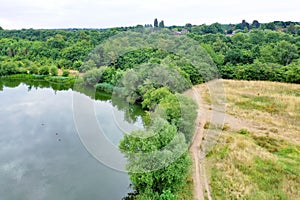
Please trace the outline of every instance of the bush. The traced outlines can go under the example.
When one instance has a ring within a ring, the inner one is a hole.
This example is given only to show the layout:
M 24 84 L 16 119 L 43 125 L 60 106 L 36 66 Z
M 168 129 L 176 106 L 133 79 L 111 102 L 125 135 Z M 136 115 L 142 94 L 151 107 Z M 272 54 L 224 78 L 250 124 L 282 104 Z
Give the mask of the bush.
M 0 75 L 3 76 L 15 74 L 19 73 L 18 72 L 18 68 L 16 63 L 14 62 L 6 62 L 2 64 L 0 64 Z
M 238 132 L 239 134 L 244 135 L 248 135 L 251 133 L 246 129 L 240 129 Z
M 57 76 L 58 75 L 58 71 L 57 67 L 53 66 L 50 68 L 50 74 L 53 76 Z
M 167 96 L 172 94 L 168 88 L 164 87 L 154 90 L 155 89 L 149 90 L 143 95 L 143 100 L 142 104 L 143 108 L 152 109 L 154 108 L 154 106 L 158 105 L 163 98 L 167 97 Z
M 300 84 L 300 62 L 298 65 L 294 64 L 290 65 L 288 69 L 285 73 L 285 78 L 286 82 L 295 83 L 296 83 Z
M 97 67 L 94 61 L 92 60 L 88 60 L 88 61 L 83 63 L 79 68 L 79 71 L 84 73 L 85 72 L 86 72 L 92 69 Z
M 105 91 L 103 92 L 111 93 L 113 92 L 115 87 L 112 85 L 108 83 L 99 83 L 95 85 L 95 88 L 98 90 Z
M 27 69 L 22 67 L 20 68 L 18 68 L 17 71 L 18 74 L 27 74 Z
M 88 71 L 83 75 L 83 78 L 85 85 L 91 86 L 95 86 L 97 83 L 102 82 L 103 74 L 106 69 L 106 67 L 102 67 L 100 68 L 95 68 Z
M 64 77 L 68 77 L 70 73 L 69 70 L 63 70 L 62 76 Z
M 72 61 L 64 59 L 60 59 L 59 61 L 58 59 L 57 66 L 59 68 L 67 68 L 68 69 L 72 67 L 73 65 Z
M 195 125 L 194 123 L 197 116 L 197 106 L 195 102 L 191 99 L 180 94 L 171 94 L 161 99 L 155 112 L 168 121 L 176 126 L 178 131 L 184 134 L 186 141 L 188 144 L 191 142 L 194 131 Z
M 29 69 L 29 74 L 38 74 L 39 72 L 39 70 L 37 66 L 36 65 L 32 65 Z
M 77 70 L 81 67 L 82 63 L 82 61 L 75 61 L 73 64 L 72 68 L 76 70 Z
M 39 69 L 39 74 L 42 75 L 49 75 L 49 71 L 50 73 L 49 68 L 50 67 L 44 66 Z

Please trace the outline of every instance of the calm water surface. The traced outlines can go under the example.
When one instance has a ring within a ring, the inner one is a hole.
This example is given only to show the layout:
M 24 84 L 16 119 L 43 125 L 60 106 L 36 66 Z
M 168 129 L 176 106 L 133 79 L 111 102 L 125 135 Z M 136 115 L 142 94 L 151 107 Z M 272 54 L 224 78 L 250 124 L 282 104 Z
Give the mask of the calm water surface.
M 125 196 L 129 191 L 128 187 L 130 183 L 127 173 L 116 171 L 102 164 L 91 156 L 86 150 L 82 144 L 77 134 L 73 118 L 72 107 L 72 90 L 56 91 L 51 88 L 45 88 L 30 86 L 26 84 L 22 83 L 8 87 L 0 83 L 0 194 L 0 200 L 17 200 L 21 199 L 28 200 L 109 200 L 120 199 Z M 124 118 L 125 113 L 119 110 L 108 100 L 94 100 L 95 104 L 95 113 L 98 118 L 107 120 L 104 127 L 110 134 L 109 136 L 112 142 L 117 145 L 122 136 L 122 132 L 108 116 L 109 110 L 114 109 L 118 115 Z

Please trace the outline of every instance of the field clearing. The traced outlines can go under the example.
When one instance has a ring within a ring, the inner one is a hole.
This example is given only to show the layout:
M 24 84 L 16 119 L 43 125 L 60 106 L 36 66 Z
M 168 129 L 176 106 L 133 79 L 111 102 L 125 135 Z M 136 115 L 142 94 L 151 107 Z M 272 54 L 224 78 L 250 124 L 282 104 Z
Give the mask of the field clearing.
M 300 85 L 292 84 L 257 81 L 242 81 L 224 80 L 223 83 L 226 94 L 226 127 L 218 140 L 217 144 L 207 156 L 206 165 L 206 170 L 208 173 L 212 199 L 299 199 L 300 195 Z M 206 105 L 210 105 L 211 101 L 208 88 L 204 85 L 196 86 L 200 91 L 203 100 Z

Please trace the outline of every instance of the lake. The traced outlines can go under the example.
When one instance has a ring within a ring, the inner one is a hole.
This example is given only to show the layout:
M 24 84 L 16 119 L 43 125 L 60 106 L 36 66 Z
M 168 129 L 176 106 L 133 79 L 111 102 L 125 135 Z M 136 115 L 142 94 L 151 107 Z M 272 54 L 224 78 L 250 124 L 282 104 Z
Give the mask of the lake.
M 118 115 L 118 120 L 125 124 L 127 131 L 135 129 L 142 124 L 141 116 L 133 112 L 129 113 L 125 110 L 135 110 L 112 101 L 109 96 L 100 93 L 96 95 L 96 100 L 81 92 L 76 92 L 69 88 L 44 82 L 28 81 L 4 81 L 0 79 L 0 144 L 1 148 L 0 155 L 0 200 L 15 200 L 19 199 L 32 200 L 113 200 L 121 199 L 130 191 L 129 186 L 130 182 L 128 174 L 115 169 L 96 159 L 84 146 L 78 134 L 74 121 L 72 104 L 74 93 L 90 99 L 93 103 L 96 118 L 101 125 L 101 120 L 105 120 L 104 129 L 109 140 L 117 147 L 123 131 L 114 120 L 113 116 Z

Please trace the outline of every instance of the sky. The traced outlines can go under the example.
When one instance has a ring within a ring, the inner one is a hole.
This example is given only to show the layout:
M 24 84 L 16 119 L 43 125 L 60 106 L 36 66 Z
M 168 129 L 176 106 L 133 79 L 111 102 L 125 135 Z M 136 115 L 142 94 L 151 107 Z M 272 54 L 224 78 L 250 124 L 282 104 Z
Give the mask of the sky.
M 261 22 L 269 22 L 278 20 L 283 21 L 300 21 L 300 14 L 299 10 L 300 4 L 300 0 L 253 0 L 249 1 L 241 0 L 164 0 L 0 0 L 0 26 L 5 29 L 40 28 L 48 29 L 51 28 L 103 28 L 127 26 L 134 26 L 138 24 L 153 24 L 154 19 L 163 20 L 166 26 L 177 25 L 184 25 L 189 22 L 194 25 L 209 24 L 216 22 L 229 24 L 230 23 L 239 23 L 244 19 L 250 23 L 254 20 Z

